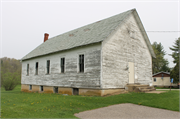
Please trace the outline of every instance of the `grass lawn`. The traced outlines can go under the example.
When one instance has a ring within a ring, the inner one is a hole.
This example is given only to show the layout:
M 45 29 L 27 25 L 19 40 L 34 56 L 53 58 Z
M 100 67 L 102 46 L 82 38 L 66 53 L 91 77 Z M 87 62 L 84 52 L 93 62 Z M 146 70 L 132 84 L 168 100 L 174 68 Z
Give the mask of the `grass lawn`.
M 158 94 L 140 93 L 131 93 L 116 95 L 107 97 L 103 97 L 71 96 L 65 96 L 58 94 L 54 94 L 32 93 L 25 93 L 20 91 L 21 88 L 19 84 L 13 91 L 7 91 L 1 90 L 1 118 L 77 118 L 73 115 L 76 113 L 81 112 L 86 110 L 90 110 L 111 105 L 123 103 L 131 103 L 148 106 L 153 107 L 161 108 L 175 111 L 179 111 L 179 91 L 168 91 L 165 93 Z

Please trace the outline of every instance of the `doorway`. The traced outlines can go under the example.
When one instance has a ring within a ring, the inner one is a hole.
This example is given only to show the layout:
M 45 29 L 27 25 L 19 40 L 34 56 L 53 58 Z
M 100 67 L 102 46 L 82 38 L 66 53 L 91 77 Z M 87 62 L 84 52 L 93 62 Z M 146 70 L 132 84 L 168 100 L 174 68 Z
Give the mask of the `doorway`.
M 128 68 L 129 76 L 129 84 L 134 84 L 134 80 L 135 76 L 134 71 L 134 63 L 133 62 L 129 62 L 128 64 L 129 70 Z

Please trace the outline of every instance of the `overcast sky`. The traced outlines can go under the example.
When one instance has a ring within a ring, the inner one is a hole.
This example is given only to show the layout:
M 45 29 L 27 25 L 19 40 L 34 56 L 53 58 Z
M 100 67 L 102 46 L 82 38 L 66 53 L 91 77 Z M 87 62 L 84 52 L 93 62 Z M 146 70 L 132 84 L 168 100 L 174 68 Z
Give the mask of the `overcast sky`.
M 180 21 L 179 16 L 179 8 L 180 0 L 160 0 L 140 1 L 133 0 L 135 1 L 108 0 L 110 1 L 100 0 L 91 0 L 75 1 L 48 0 L 1 0 L 1 28 L 0 57 L 6 57 L 20 59 L 38 46 L 43 43 L 44 33 L 49 33 L 49 38 L 53 37 L 66 32 L 80 27 L 89 24 L 112 16 L 131 9 L 135 8 L 138 13 L 147 33 L 151 43 L 155 42 L 162 43 L 167 54 L 165 57 L 170 62 L 169 66 L 172 67 L 174 66 L 172 57 L 168 55 L 172 53 L 169 47 L 171 47 L 176 39 L 180 36 L 180 31 L 178 22 Z M 165 31 L 171 31 L 169 32 L 163 32 Z

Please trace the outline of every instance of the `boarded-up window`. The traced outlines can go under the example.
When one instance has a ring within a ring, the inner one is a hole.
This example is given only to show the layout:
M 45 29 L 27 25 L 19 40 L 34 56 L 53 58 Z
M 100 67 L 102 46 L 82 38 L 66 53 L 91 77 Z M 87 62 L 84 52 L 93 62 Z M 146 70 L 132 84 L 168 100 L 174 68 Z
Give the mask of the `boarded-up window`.
M 35 69 L 35 74 L 38 75 L 38 62 L 36 62 Z
M 79 55 L 79 72 L 84 72 L 84 55 L 82 54 L 83 55 Z
M 51 73 L 50 72 L 50 60 L 47 60 L 47 74 Z
M 64 73 L 65 69 L 65 58 L 61 58 L 61 73 Z
M 27 64 L 27 75 L 29 75 L 29 64 Z

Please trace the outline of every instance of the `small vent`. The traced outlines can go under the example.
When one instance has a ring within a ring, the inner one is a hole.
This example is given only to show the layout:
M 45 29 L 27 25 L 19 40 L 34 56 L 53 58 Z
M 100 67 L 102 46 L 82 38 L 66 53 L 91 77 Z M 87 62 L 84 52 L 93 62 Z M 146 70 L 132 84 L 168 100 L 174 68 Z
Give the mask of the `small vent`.
M 69 34 L 70 37 L 74 36 L 74 34 Z

